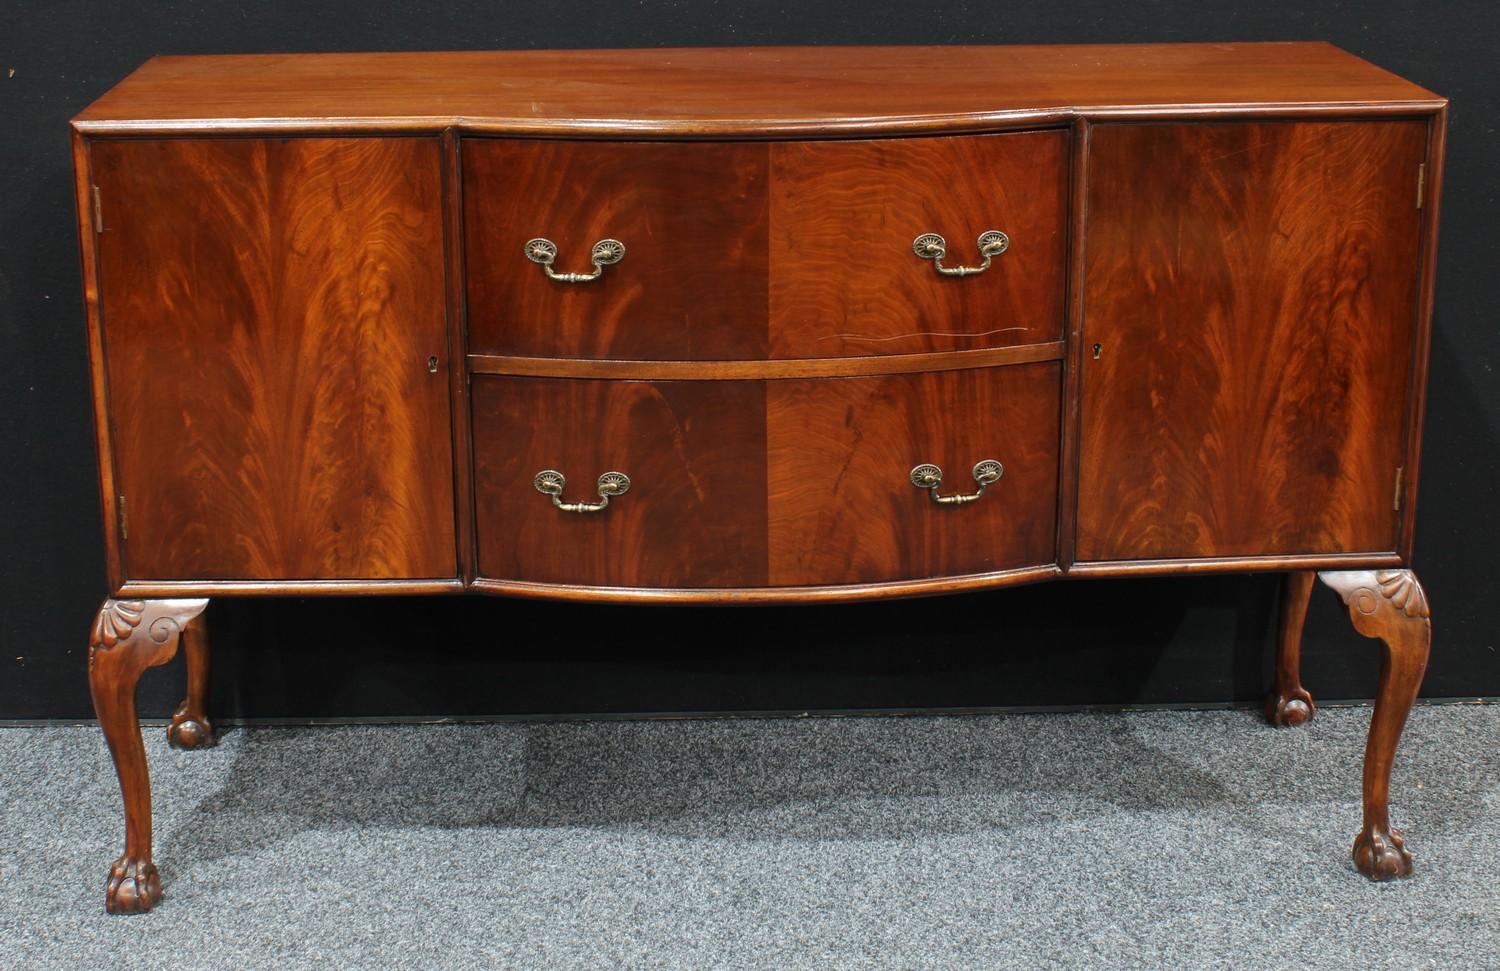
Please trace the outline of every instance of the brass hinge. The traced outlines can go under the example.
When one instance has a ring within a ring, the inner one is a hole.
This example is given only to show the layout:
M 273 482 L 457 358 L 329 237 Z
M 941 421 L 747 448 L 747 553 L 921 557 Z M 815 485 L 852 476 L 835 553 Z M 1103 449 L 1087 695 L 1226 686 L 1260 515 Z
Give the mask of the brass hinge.
M 102 201 L 100 189 L 97 185 L 91 185 L 93 225 L 96 233 L 103 233 Z
M 117 497 L 117 508 L 120 534 L 122 539 L 128 539 L 128 522 L 126 508 L 126 501 L 125 496 L 121 495 Z
M 1394 492 L 1393 499 L 1393 510 L 1398 511 L 1401 509 L 1402 496 L 1402 488 L 1404 476 L 1404 467 L 1398 467 L 1396 471 Z
M 1419 209 L 1423 208 L 1425 193 L 1426 169 L 1426 163 L 1419 164 L 1417 182 L 1417 194 L 1416 207 Z

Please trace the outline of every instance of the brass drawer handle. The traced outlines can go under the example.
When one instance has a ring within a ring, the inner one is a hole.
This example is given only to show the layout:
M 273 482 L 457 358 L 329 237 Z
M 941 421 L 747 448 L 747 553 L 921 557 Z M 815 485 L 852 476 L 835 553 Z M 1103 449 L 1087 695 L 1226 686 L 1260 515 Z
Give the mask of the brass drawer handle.
M 982 460 L 972 468 L 972 475 L 979 487 L 975 493 L 944 496 L 937 494 L 942 482 L 942 470 L 933 464 L 922 464 L 913 468 L 910 473 L 910 481 L 917 487 L 929 490 L 931 498 L 935 503 L 943 505 L 960 505 L 975 501 L 983 495 L 987 487 L 1000 479 L 1004 472 L 1003 466 L 996 460 Z
M 946 253 L 946 241 L 941 235 L 929 233 L 918 236 L 913 242 L 913 250 L 919 258 L 932 260 L 937 271 L 942 275 L 960 277 L 982 273 L 990 267 L 993 258 L 1006 252 L 1009 246 L 1009 237 L 999 230 L 989 230 L 980 235 L 977 242 L 982 261 L 979 266 L 957 266 L 951 267 L 943 265 L 942 260 Z
M 533 484 L 537 491 L 549 496 L 554 506 L 563 511 L 573 513 L 593 513 L 605 510 L 612 497 L 622 495 L 631 487 L 630 479 L 623 473 L 612 471 L 602 474 L 597 481 L 597 490 L 601 500 L 597 503 L 583 502 L 564 503 L 561 498 L 566 484 L 565 476 L 560 472 L 551 469 L 538 472 L 534 477 Z
M 526 242 L 524 249 L 526 257 L 533 262 L 540 264 L 548 277 L 553 280 L 568 283 L 588 282 L 599 279 L 605 266 L 621 262 L 625 253 L 625 246 L 619 240 L 608 238 L 595 242 L 590 255 L 593 271 L 588 273 L 557 273 L 552 266 L 558 252 L 556 244 L 545 238 L 535 238 Z

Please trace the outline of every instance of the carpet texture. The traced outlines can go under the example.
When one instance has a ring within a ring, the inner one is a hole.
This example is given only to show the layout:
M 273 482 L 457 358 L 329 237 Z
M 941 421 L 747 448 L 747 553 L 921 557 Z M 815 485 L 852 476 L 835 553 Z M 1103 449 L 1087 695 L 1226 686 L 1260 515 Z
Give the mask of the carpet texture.
M 155 786 L 156 850 L 167 898 L 151 915 L 112 917 L 102 912 L 105 875 L 122 842 L 120 796 L 97 728 L 0 729 L 0 969 L 451 969 L 766 968 L 771 969 L 1500 968 L 1500 706 L 1417 708 L 1396 766 L 1394 819 L 1417 853 L 1415 878 L 1371 885 L 1351 867 L 1367 709 L 1322 710 L 1309 726 L 1273 731 L 1249 711 L 771 720 L 666 721 L 233 730 L 215 750 L 171 752 L 159 727 L 146 732 Z

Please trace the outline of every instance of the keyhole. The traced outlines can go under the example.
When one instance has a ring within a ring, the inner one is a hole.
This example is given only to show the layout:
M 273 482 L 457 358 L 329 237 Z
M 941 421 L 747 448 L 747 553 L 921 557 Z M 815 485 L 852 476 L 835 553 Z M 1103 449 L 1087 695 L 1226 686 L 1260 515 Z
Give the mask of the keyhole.
M 1101 358 L 1102 350 L 1102 344 L 1098 343 L 1092 344 L 1092 356 L 1094 360 L 1098 360 Z
M 437 356 L 430 356 L 427 361 L 428 369 L 430 373 L 437 373 L 439 365 L 439 360 Z

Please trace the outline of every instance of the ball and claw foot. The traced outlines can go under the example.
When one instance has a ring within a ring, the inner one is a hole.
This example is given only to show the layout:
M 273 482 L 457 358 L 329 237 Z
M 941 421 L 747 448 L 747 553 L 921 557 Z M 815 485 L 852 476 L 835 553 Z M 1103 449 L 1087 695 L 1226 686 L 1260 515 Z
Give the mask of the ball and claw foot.
M 111 913 L 143 913 L 152 909 L 162 899 L 162 889 L 158 869 L 153 862 L 134 860 L 122 855 L 112 866 L 106 890 L 106 910 Z
M 168 728 L 168 742 L 173 749 L 192 750 L 213 747 L 218 743 L 218 738 L 211 722 L 204 716 L 195 717 L 183 709 L 179 709 Z
M 1273 725 L 1280 727 L 1292 727 L 1304 724 L 1312 718 L 1316 711 L 1316 706 L 1309 692 L 1299 686 L 1284 694 L 1273 691 L 1267 698 L 1265 712 L 1267 720 Z
M 1406 849 L 1397 831 L 1367 828 L 1357 836 L 1353 849 L 1353 856 L 1357 869 L 1372 881 L 1380 881 L 1410 876 L 1413 869 L 1412 853 Z

